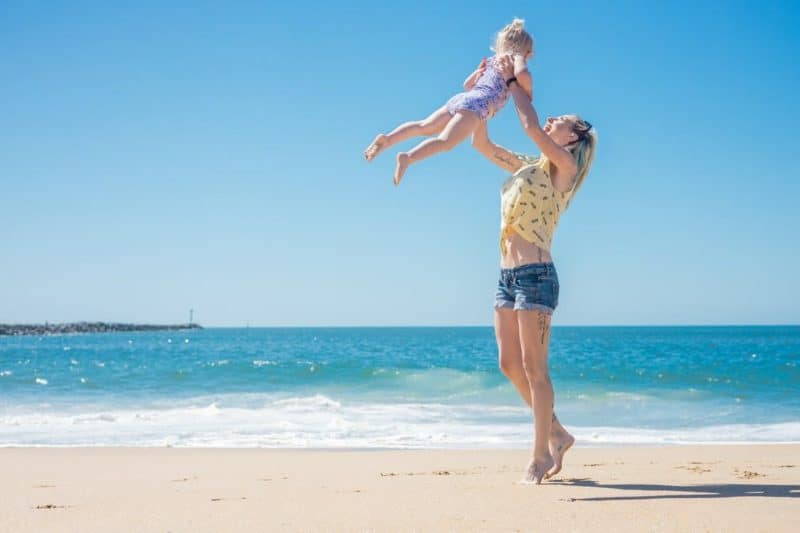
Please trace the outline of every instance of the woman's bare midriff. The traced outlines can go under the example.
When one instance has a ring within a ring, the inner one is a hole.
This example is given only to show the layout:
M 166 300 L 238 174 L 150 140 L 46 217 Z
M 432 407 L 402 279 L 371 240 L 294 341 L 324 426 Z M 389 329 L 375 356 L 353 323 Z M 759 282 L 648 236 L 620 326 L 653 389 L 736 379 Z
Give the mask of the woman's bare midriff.
M 527 241 L 516 232 L 512 230 L 509 234 L 505 241 L 506 254 L 501 256 L 501 268 L 515 268 L 527 264 L 552 262 L 552 258 L 549 252 Z

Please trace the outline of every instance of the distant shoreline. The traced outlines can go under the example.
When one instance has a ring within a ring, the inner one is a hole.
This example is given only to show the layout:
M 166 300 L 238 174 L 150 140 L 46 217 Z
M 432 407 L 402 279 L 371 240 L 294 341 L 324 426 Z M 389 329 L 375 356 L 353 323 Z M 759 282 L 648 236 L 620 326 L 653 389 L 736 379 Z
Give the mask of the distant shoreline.
M 96 322 L 78 322 L 76 323 L 50 324 L 0 324 L 0 336 L 47 335 L 119 332 L 176 330 L 203 329 L 200 325 L 194 323 L 188 324 L 161 325 Z

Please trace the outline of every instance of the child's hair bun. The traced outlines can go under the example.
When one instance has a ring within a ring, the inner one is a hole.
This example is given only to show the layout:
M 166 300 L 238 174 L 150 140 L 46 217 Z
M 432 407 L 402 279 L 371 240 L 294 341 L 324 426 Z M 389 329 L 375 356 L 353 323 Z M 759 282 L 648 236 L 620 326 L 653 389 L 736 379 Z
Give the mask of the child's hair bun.
M 509 52 L 525 55 L 531 54 L 533 50 L 533 38 L 524 28 L 524 19 L 515 17 L 512 22 L 506 25 L 497 35 L 495 40 L 495 44 L 491 49 L 497 53 L 498 51 Z

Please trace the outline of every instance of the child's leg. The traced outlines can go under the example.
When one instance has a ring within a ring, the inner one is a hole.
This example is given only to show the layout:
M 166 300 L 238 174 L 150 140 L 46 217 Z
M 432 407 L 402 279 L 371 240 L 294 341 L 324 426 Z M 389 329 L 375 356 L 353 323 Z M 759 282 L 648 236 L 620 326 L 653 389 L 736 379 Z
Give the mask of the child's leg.
M 379 134 L 364 152 L 365 157 L 369 162 L 373 159 L 384 149 L 415 136 L 428 136 L 438 134 L 444 129 L 451 117 L 446 107 L 442 107 L 425 119 L 420 121 L 407 122 L 399 126 L 394 130 L 388 134 Z
M 452 149 L 472 133 L 480 122 L 478 115 L 472 111 L 462 110 L 456 113 L 449 121 L 444 129 L 437 138 L 425 140 L 408 152 L 398 154 L 394 181 L 397 186 L 408 166 L 440 152 Z

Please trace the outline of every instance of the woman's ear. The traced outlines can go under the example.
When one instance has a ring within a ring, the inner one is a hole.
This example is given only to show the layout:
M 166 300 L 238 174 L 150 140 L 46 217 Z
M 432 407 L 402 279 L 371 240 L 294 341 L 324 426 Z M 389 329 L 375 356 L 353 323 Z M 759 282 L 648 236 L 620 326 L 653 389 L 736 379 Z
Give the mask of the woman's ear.
M 578 139 L 578 135 L 574 132 L 571 132 L 567 139 L 567 141 L 564 145 L 565 148 L 570 148 L 576 143 Z

